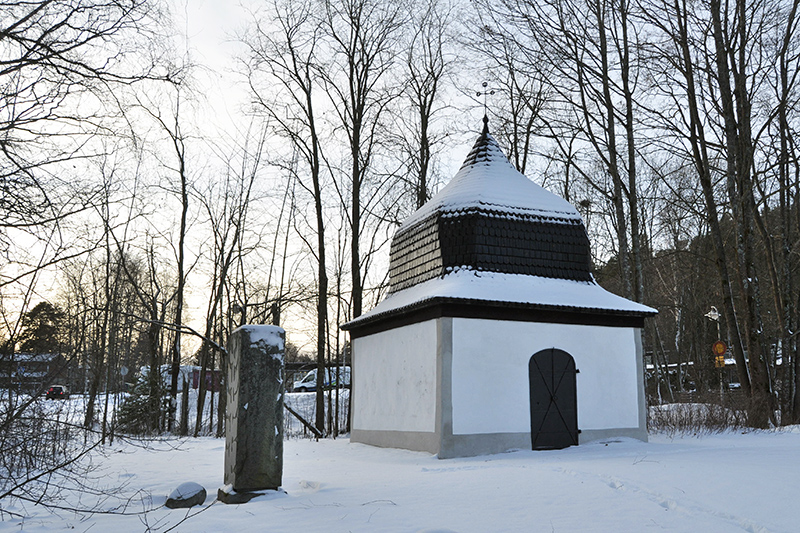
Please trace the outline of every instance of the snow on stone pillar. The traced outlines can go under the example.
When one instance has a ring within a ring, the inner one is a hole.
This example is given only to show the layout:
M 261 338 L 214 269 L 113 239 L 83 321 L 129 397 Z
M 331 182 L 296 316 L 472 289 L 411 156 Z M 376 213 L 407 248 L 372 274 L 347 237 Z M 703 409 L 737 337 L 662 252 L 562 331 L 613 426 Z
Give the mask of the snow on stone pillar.
M 283 453 L 283 415 L 284 387 L 283 380 L 285 331 L 278 326 L 264 325 L 245 325 L 233 331 L 228 341 L 228 359 L 225 462 L 224 469 L 224 487 L 219 490 L 219 499 L 227 503 L 242 503 L 257 495 L 253 491 L 278 489 L 282 481 Z

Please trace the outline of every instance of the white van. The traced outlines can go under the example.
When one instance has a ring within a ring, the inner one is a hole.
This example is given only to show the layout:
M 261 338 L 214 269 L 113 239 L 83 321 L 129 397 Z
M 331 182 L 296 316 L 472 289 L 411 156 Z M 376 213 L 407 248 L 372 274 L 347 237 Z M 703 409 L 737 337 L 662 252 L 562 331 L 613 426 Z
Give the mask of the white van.
M 324 389 L 333 388 L 337 386 L 346 388 L 350 387 L 350 366 L 345 366 L 341 367 L 326 367 L 326 379 L 323 384 Z M 293 382 L 293 392 L 309 392 L 316 391 L 317 383 L 317 369 L 309 371 L 301 380 Z M 337 385 L 337 369 L 339 381 Z

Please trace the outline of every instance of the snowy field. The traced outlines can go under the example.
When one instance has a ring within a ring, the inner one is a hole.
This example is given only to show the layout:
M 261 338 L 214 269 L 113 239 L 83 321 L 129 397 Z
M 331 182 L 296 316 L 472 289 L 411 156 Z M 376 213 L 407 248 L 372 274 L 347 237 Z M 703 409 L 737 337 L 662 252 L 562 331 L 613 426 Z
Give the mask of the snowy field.
M 87 400 L 83 395 L 74 394 L 66 401 L 52 401 L 40 398 L 37 404 L 39 409 L 50 417 L 78 425 L 83 425 Z M 313 424 L 314 419 L 316 395 L 313 391 L 304 393 L 286 393 L 285 398 L 286 404 L 307 421 Z M 330 406 L 331 412 L 338 412 L 339 428 L 346 427 L 349 389 L 339 389 L 338 394 L 338 404 L 336 391 L 326 392 L 325 399 L 326 409 Z M 200 435 L 215 435 L 216 421 L 216 407 L 219 401 L 219 393 L 208 392 L 204 406 L 204 424 Z M 288 437 L 310 437 L 311 434 L 298 419 L 287 411 L 284 411 L 284 435 Z M 188 417 L 190 432 L 194 430 L 197 408 L 197 390 L 191 388 L 188 401 L 189 413 Z M 106 404 L 106 395 L 100 394 L 97 398 L 95 408 L 95 421 L 99 426 L 102 421 Z M 114 412 L 122 402 L 125 394 L 115 395 L 108 395 L 108 413 L 107 418 L 111 420 Z M 7 397 L 0 392 L 0 402 L 5 402 Z M 178 393 L 178 406 L 181 402 L 182 393 Z M 22 395 L 21 400 L 29 398 Z M 211 418 L 212 408 L 215 414 Z
M 211 438 L 152 442 L 147 448 L 117 441 L 97 461 L 96 480 L 109 488 L 122 486 L 121 492 L 99 504 L 102 509 L 112 513 L 80 516 L 68 511 L 51 512 L 29 505 L 15 508 L 32 517 L 22 521 L 4 516 L 0 530 L 37 532 L 52 531 L 130 532 L 149 531 L 216 532 L 274 531 L 489 532 L 626 532 L 659 531 L 694 532 L 800 532 L 800 506 L 795 504 L 800 478 L 800 426 L 777 432 L 731 433 L 699 437 L 670 438 L 656 434 L 648 444 L 629 440 L 593 443 L 558 451 L 522 451 L 473 458 L 440 460 L 428 454 L 351 444 L 347 439 L 323 440 L 290 439 L 285 442 L 283 492 L 262 496 L 242 505 L 225 505 L 215 501 L 216 489 L 222 485 L 224 440 Z M 168 493 L 185 481 L 201 483 L 210 493 L 204 506 L 187 510 L 169 510 L 162 506 Z M 84 495 L 81 505 L 89 505 L 91 499 Z

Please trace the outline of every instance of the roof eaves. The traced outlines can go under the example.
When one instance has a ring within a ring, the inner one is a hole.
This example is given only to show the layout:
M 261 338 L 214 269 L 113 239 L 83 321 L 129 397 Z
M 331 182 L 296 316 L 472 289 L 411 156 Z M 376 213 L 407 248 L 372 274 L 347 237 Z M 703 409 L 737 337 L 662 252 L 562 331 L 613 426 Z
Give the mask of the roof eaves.
M 343 324 L 340 328 L 354 333 L 365 328 L 373 328 L 381 323 L 397 320 L 404 323 L 415 323 L 434 317 L 430 313 L 422 312 L 435 307 L 440 308 L 440 313 L 433 313 L 437 316 L 451 316 L 483 318 L 492 318 L 507 320 L 619 326 L 639 325 L 645 318 L 657 315 L 656 310 L 628 310 L 579 306 L 557 305 L 520 302 L 492 301 L 464 298 L 434 296 L 424 298 L 407 305 L 372 314 L 367 314 Z M 448 314 L 448 310 L 456 312 Z

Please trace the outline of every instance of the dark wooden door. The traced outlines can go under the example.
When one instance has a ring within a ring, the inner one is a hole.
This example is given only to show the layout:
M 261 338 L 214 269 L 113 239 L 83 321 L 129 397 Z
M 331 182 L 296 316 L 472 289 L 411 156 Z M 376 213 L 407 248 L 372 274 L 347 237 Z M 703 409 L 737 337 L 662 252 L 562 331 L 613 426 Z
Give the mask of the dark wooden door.
M 533 449 L 559 449 L 578 444 L 576 380 L 576 369 L 574 359 L 565 351 L 553 348 L 534 353 L 529 362 L 530 409 L 531 419 L 531 437 Z

